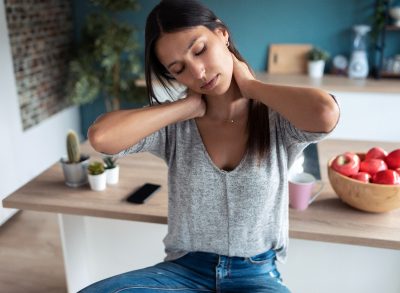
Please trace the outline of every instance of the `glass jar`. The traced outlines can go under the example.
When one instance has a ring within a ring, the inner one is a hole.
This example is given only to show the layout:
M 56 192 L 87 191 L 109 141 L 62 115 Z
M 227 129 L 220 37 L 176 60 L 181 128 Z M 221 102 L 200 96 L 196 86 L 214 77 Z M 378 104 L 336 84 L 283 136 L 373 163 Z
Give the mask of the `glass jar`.
M 396 74 L 400 74 L 400 54 L 396 55 L 395 55 L 393 59 L 392 72 Z

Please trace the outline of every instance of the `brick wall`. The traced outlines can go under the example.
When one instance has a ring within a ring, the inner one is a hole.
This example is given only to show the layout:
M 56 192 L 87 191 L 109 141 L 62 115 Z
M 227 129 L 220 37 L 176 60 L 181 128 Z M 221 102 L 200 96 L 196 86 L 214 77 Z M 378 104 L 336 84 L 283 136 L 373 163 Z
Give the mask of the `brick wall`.
M 24 131 L 70 105 L 64 95 L 67 71 L 68 54 L 72 44 L 72 9 L 70 0 L 5 0 L 5 4 L 9 34 L 14 65 L 14 70 L 18 92 L 21 117 Z

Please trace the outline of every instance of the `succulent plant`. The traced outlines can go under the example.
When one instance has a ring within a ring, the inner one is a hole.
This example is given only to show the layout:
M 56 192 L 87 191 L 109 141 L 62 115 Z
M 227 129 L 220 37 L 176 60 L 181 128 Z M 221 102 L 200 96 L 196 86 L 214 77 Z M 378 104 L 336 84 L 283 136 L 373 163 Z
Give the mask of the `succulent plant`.
M 317 47 L 313 47 L 307 54 L 308 60 L 313 61 L 323 60 L 326 61 L 328 60 L 330 56 L 328 52 Z
M 112 169 L 116 167 L 116 164 L 117 158 L 112 156 L 107 156 L 103 157 L 103 162 L 104 162 L 106 166 L 105 168 L 108 169 Z
M 94 161 L 90 163 L 88 167 L 88 173 L 91 175 L 98 175 L 104 173 L 105 169 L 104 168 L 104 164 L 102 162 L 98 161 Z
M 70 130 L 67 135 L 67 139 L 66 144 L 67 144 L 68 162 L 71 163 L 79 163 L 81 158 L 80 147 L 78 137 L 75 131 L 71 130 Z

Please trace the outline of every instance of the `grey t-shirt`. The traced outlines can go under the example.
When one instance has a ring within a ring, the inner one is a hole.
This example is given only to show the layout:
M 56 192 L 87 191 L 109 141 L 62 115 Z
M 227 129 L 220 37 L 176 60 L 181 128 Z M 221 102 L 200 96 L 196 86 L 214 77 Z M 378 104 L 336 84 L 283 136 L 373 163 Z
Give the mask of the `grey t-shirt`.
M 168 203 L 168 232 L 164 240 L 167 261 L 179 258 L 189 252 L 197 251 L 210 252 L 222 255 L 248 257 L 258 254 L 270 249 L 276 250 L 278 261 L 285 262 L 288 243 L 288 170 L 297 157 L 309 143 L 318 141 L 325 137 L 328 133 L 315 133 L 299 130 L 280 114 L 270 109 L 269 113 L 270 129 L 270 152 L 259 165 L 247 154 L 233 171 L 220 170 L 213 162 L 207 152 L 194 119 L 170 125 L 152 134 L 131 147 L 119 153 L 118 157 L 137 152 L 149 152 L 165 160 L 168 167 L 169 198 Z

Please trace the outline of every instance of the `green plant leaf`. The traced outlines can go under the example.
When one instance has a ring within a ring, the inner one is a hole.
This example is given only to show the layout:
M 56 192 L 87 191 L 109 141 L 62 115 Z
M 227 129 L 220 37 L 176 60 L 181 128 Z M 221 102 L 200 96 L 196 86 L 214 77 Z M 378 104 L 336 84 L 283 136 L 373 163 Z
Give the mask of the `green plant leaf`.
M 88 167 L 88 173 L 91 175 L 98 175 L 104 173 L 105 170 L 104 165 L 102 162 L 98 161 L 94 161 L 90 163 Z
M 317 47 L 313 47 L 307 54 L 308 60 L 313 61 L 323 60 L 326 61 L 329 59 L 330 55 L 327 51 L 323 50 L 322 49 Z
M 69 77 L 67 85 L 67 91 L 70 100 L 77 104 L 84 104 L 92 101 L 99 96 L 103 97 L 105 100 L 109 100 L 113 97 L 119 100 L 125 99 L 141 101 L 144 99 L 137 94 L 133 95 L 125 92 L 132 90 L 135 92 L 135 87 L 131 85 L 138 76 L 143 76 L 141 61 L 138 56 L 138 51 L 140 47 L 136 35 L 136 28 L 116 20 L 111 12 L 122 11 L 133 12 L 139 8 L 138 1 L 134 0 L 122 0 L 118 1 L 104 0 L 92 0 L 91 2 L 98 7 L 95 12 L 86 17 L 85 24 L 82 30 L 82 40 L 74 54 L 69 66 Z M 145 91 L 141 91 L 140 94 L 145 94 Z

